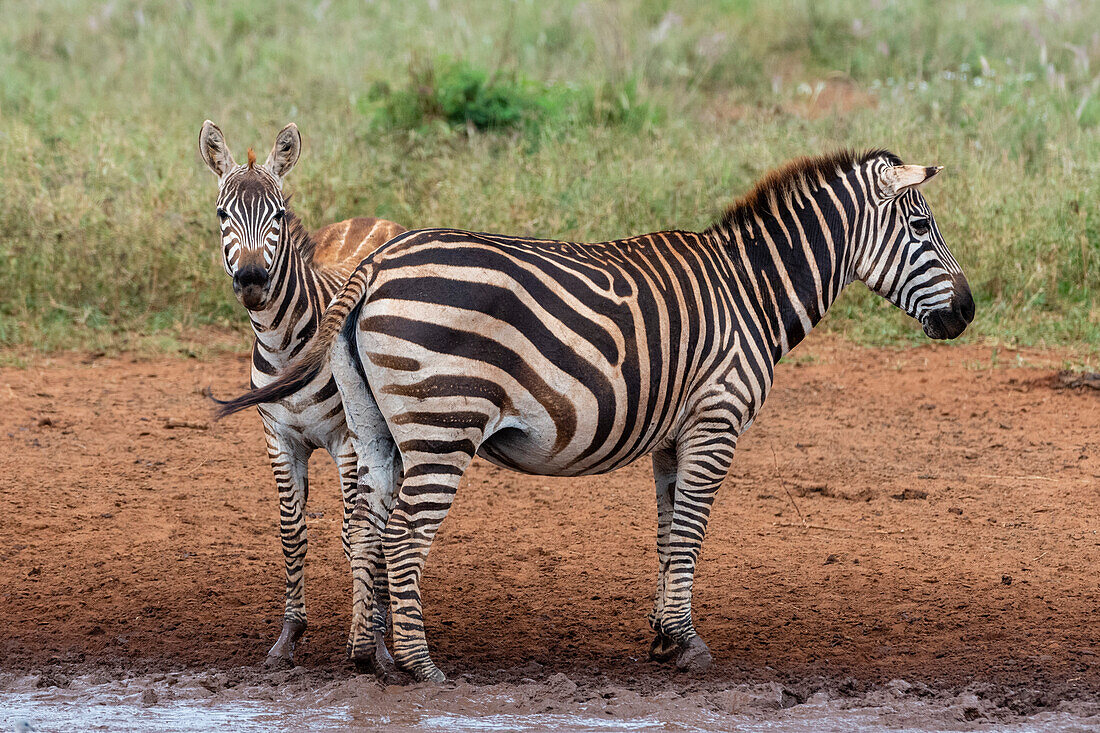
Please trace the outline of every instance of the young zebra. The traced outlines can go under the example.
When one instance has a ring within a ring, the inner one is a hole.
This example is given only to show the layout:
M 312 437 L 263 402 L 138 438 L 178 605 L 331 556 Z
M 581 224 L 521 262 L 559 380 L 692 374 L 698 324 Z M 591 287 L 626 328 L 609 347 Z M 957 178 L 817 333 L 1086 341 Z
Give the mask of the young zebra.
M 848 152 L 801 160 L 768 175 L 715 224 L 701 233 L 670 231 L 597 244 L 546 241 L 443 229 L 420 230 L 397 237 L 361 264 L 326 314 L 316 346 L 275 381 L 224 406 L 226 413 L 293 393 L 331 362 L 360 456 L 361 487 L 352 525 L 365 531 L 352 553 L 387 562 L 396 663 L 420 679 L 444 679 L 429 657 L 422 619 L 420 580 L 429 546 L 475 453 L 498 465 L 533 474 L 567 476 L 604 473 L 651 453 L 658 508 L 656 600 L 649 621 L 656 634 L 649 653 L 685 669 L 704 669 L 712 659 L 691 618 L 692 582 L 712 502 L 733 460 L 735 444 L 765 401 L 778 360 L 805 337 L 849 281 L 860 280 L 919 321 L 934 340 L 959 336 L 975 315 L 966 277 L 947 249 L 918 186 L 941 169 L 903 164 L 890 152 L 876 151 L 860 156 Z M 391 512 L 393 462 L 402 464 L 405 473 Z M 363 614 L 373 599 L 359 596 L 354 607 Z M 373 638 L 363 633 L 354 643 L 369 646 Z
M 200 129 L 199 152 L 219 181 L 217 212 L 220 224 L 225 270 L 233 279 L 233 291 L 248 312 L 255 336 L 252 352 L 251 384 L 253 388 L 271 383 L 275 375 L 312 344 L 324 309 L 358 263 L 378 246 L 406 229 L 392 222 L 371 218 L 355 218 L 329 225 L 310 235 L 287 206 L 281 183 L 298 160 L 302 143 L 297 127 L 291 123 L 280 132 L 266 162 L 259 166 L 251 148 L 245 165 L 236 165 L 219 128 L 207 120 Z M 350 559 L 347 529 L 357 485 L 357 458 L 348 434 L 340 396 L 328 369 L 323 368 L 294 392 L 259 408 L 266 436 L 267 448 L 279 493 L 280 531 L 286 571 L 285 611 L 282 632 L 268 654 L 268 662 L 291 663 L 295 644 L 305 630 L 304 567 L 307 543 L 304 513 L 308 492 L 308 458 L 319 447 L 332 454 L 340 473 L 344 505 L 342 540 Z M 367 567 L 352 572 L 369 579 Z

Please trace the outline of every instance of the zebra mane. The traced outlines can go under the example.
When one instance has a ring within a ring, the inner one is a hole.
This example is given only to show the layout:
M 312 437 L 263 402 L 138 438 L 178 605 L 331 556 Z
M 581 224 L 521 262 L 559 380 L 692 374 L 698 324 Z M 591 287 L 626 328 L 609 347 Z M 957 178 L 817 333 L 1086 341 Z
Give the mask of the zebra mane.
M 289 207 L 291 195 L 285 195 L 284 200 L 284 220 L 288 239 L 292 247 L 296 249 L 303 261 L 308 267 L 312 268 L 316 246 L 316 242 L 305 227 L 302 221 Z
M 759 180 L 750 191 L 735 201 L 718 220 L 705 231 L 710 232 L 728 231 L 752 220 L 755 215 L 767 214 L 772 198 L 781 201 L 792 191 L 804 191 L 819 185 L 819 180 L 832 181 L 854 168 L 878 157 L 884 157 L 890 165 L 900 165 L 902 160 L 886 149 L 873 149 L 861 154 L 851 149 L 844 149 L 818 156 L 807 156 L 798 158 L 770 171 Z

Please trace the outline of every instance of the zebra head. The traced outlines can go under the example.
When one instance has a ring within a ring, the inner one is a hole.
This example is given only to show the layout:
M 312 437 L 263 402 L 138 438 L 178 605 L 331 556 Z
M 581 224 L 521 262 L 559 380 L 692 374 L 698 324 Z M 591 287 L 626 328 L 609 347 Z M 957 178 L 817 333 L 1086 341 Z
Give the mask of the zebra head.
M 926 335 L 933 339 L 953 339 L 960 335 L 974 318 L 975 306 L 967 279 L 943 240 L 929 207 L 918 186 L 936 175 L 943 168 L 902 164 L 890 154 L 874 158 L 870 166 L 871 200 L 874 211 L 876 235 L 871 238 L 872 244 L 856 260 L 856 277 L 870 288 L 920 322 Z
M 280 131 L 271 152 L 263 165 L 257 165 L 255 153 L 249 148 L 246 165 L 238 165 L 231 154 L 220 129 L 208 119 L 202 126 L 199 141 L 199 151 L 208 166 L 218 177 L 217 215 L 220 221 L 225 271 L 233 278 L 233 290 L 240 303 L 250 310 L 262 310 L 268 301 L 272 277 L 283 232 L 286 201 L 281 188 L 282 180 L 297 162 L 301 148 L 301 136 L 295 124 L 291 123 Z

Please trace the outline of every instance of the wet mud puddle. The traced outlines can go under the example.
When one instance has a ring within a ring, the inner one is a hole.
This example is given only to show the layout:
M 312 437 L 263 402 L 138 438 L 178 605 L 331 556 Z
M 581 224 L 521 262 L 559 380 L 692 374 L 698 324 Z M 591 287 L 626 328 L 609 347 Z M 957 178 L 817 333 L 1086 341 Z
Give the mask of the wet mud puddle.
M 921 697 L 907 693 L 905 683 L 895 683 L 858 697 L 832 697 L 822 691 L 795 705 L 784 698 L 783 688 L 773 683 L 704 690 L 649 690 L 643 694 L 612 684 L 576 683 L 561 673 L 544 680 L 479 685 L 461 681 L 439 686 L 383 686 L 360 678 L 317 680 L 304 673 L 289 679 L 258 675 L 253 680 L 227 680 L 225 673 L 178 673 L 111 679 L 95 674 L 63 679 L 61 687 L 40 676 L 0 676 L 0 731 L 302 731 L 377 730 L 425 733 L 448 732 L 539 733 L 557 731 L 608 733 L 623 731 L 789 731 L 793 733 L 840 731 L 952 731 L 993 730 L 1018 732 L 1093 731 L 1100 729 L 1100 704 L 1078 702 L 1027 717 L 1014 716 L 967 693 Z

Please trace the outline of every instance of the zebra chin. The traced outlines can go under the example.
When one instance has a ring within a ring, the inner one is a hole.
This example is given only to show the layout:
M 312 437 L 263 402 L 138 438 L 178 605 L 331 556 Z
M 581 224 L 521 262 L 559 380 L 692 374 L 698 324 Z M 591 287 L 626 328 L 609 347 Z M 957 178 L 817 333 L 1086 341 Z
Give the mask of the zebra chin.
M 924 333 L 930 338 L 936 340 L 948 340 L 956 338 L 964 332 L 968 323 L 960 314 L 951 309 L 943 309 L 930 312 L 922 322 Z

